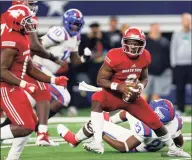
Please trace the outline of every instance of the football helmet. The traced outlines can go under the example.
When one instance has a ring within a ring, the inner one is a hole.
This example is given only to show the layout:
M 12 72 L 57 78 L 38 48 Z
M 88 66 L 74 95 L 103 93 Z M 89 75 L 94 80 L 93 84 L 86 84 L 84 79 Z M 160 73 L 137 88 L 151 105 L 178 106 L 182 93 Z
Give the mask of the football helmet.
M 145 35 L 144 32 L 137 28 L 130 28 L 125 31 L 121 42 L 123 51 L 131 58 L 135 58 L 139 56 L 143 51 L 146 45 Z
M 70 36 L 74 36 L 78 34 L 80 32 L 84 25 L 84 18 L 82 13 L 77 9 L 70 9 L 66 11 L 63 16 L 63 24 L 65 28 L 66 29 Z
M 37 27 L 37 21 L 34 20 L 36 19 L 32 19 L 32 15 L 30 9 L 25 5 L 15 5 L 11 7 L 5 12 L 5 17 L 7 26 L 11 29 L 20 32 L 22 32 L 26 34 L 29 32 L 35 32 Z
M 149 104 L 154 111 L 158 116 L 160 118 L 161 122 L 165 124 L 173 120 L 175 116 L 175 108 L 174 108 L 172 103 L 168 100 L 164 99 L 158 99 L 160 100 L 155 100 L 150 102 L 150 104 Z
M 38 8 L 37 1 L 35 0 L 14 0 L 16 1 L 12 1 L 12 5 L 16 5 L 21 4 L 28 6 L 32 12 L 33 15 L 37 15 L 36 14 L 38 10 Z

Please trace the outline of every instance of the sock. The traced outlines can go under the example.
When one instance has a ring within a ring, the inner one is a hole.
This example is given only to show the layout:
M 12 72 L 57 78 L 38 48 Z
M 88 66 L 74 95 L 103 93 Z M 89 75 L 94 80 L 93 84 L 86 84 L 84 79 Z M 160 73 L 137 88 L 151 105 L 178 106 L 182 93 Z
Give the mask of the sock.
M 11 122 L 7 117 L 4 122 L 1 124 L 0 125 L 2 127 L 7 126 L 5 125 L 11 124 Z
M 66 141 L 70 144 L 73 146 L 71 147 L 73 147 L 77 146 L 79 142 L 76 138 L 74 133 L 70 131 L 68 131 L 65 135 L 64 137 L 63 135 L 65 134 L 62 134 L 62 138 L 63 137 L 65 141 Z
M 172 138 L 171 137 L 171 136 L 168 132 L 166 135 L 159 137 L 159 141 L 160 140 L 165 143 L 165 144 L 169 149 L 173 149 L 177 148 L 175 145 L 175 144 Z
M 50 110 L 48 119 L 52 117 L 58 113 L 56 112 L 54 112 Z
M 97 143 L 102 143 L 102 136 L 104 125 L 104 120 L 103 113 L 95 112 L 91 111 L 91 118 L 92 126 L 94 133 L 94 138 Z
M 76 140 L 79 142 L 80 142 L 89 138 L 89 137 L 86 136 L 83 131 L 83 128 L 81 128 L 75 135 Z
M 40 124 L 38 127 L 38 132 L 43 133 L 44 132 L 45 134 L 48 130 L 48 127 L 49 126 Z
M 123 122 L 123 120 L 121 120 L 120 115 L 121 112 L 119 112 L 117 113 L 111 117 L 110 116 L 110 121 L 113 123 L 117 124 Z
M 103 112 L 104 119 L 105 121 L 109 121 L 110 119 L 110 117 L 109 112 Z
M 10 139 L 14 138 L 14 137 L 11 130 L 10 125 L 7 125 L 1 128 L 1 139 L 0 137 L 1 140 Z
M 15 138 L 14 138 L 11 148 L 9 152 L 6 160 L 10 160 L 8 159 L 12 160 L 13 158 L 17 160 L 17 159 L 19 160 L 21 154 L 24 148 L 24 147 L 31 135 L 29 135 L 25 137 Z

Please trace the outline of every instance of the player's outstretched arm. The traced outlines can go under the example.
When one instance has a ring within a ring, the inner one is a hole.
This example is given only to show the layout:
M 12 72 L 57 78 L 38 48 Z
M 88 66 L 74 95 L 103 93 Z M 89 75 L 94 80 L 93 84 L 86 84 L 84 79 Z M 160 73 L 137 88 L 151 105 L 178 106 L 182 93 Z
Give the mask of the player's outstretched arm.
M 106 134 L 104 132 L 103 139 L 106 142 L 112 147 L 120 152 L 128 152 L 128 151 L 133 149 L 140 145 L 142 143 L 134 136 L 129 137 L 125 142 L 124 142 L 117 140 L 116 140 L 112 138 Z
M 10 84 L 17 85 L 19 86 L 21 81 L 21 79 L 20 79 L 10 72 L 9 69 L 11 66 L 13 62 L 15 57 L 17 54 L 17 50 L 9 48 L 5 48 L 7 49 L 1 49 L 1 66 L 0 70 L 1 72 L 0 76 L 2 80 L 3 79 L 6 82 Z
M 31 42 L 30 48 L 31 46 L 31 51 L 35 54 L 43 58 L 48 59 L 60 65 L 63 65 L 63 62 L 57 59 L 59 58 L 55 57 L 52 53 L 47 52 L 47 50 L 42 46 L 44 45 L 41 45 L 39 41 L 36 33 L 35 32 L 30 34 L 30 39 L 32 43 Z
M 28 63 L 27 74 L 35 79 L 36 79 L 43 82 L 48 83 L 52 83 L 58 85 L 64 86 L 64 88 L 67 84 L 68 78 L 64 76 L 56 77 L 51 77 L 44 73 L 35 66 L 34 65 L 31 59 L 30 59 Z
M 87 46 L 84 50 L 84 54 L 81 56 L 80 57 L 78 52 L 73 52 L 70 57 L 72 64 L 75 66 L 79 65 L 88 61 L 91 59 L 92 53 L 91 51 Z

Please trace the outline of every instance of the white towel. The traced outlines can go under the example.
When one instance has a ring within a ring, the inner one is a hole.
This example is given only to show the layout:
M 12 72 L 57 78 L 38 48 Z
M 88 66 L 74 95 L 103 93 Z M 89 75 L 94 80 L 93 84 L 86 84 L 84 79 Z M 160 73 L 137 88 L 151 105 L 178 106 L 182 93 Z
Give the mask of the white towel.
M 102 90 L 102 88 L 93 86 L 88 84 L 83 81 L 84 82 L 80 82 L 79 85 L 79 90 L 85 91 L 98 92 Z

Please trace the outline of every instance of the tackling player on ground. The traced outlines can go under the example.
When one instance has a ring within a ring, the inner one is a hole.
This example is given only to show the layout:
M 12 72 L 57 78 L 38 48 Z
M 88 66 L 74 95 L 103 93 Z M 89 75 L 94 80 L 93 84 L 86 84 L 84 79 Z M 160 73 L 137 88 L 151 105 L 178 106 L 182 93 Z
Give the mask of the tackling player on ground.
M 120 111 L 122 112 L 117 113 L 109 119 L 109 116 L 107 119 L 106 111 L 104 115 L 105 119 L 104 125 L 103 140 L 107 142 L 111 146 L 117 150 L 121 152 L 154 152 L 159 150 L 165 147 L 164 143 L 160 141 L 152 129 L 147 126 L 142 122 L 135 118 L 125 111 Z M 157 114 L 161 121 L 165 125 L 169 132 L 176 145 L 180 148 L 182 147 L 184 142 L 181 131 L 182 127 L 182 119 L 177 115 L 175 115 L 175 109 L 170 101 L 163 99 L 159 99 L 161 100 L 151 101 L 150 105 L 155 113 Z M 91 121 L 85 124 L 83 128 L 81 128 L 75 135 L 67 128 L 63 125 L 58 125 L 58 132 L 60 136 L 64 138 L 64 140 L 74 147 L 78 145 L 83 141 L 93 136 L 93 132 L 91 122 Z M 114 124 L 109 121 L 118 122 L 122 122 L 126 120 L 130 125 L 130 130 Z M 86 149 L 88 149 L 91 143 L 84 143 L 83 146 Z M 190 157 L 189 153 L 187 157 Z M 94 139 L 91 140 L 94 141 Z

